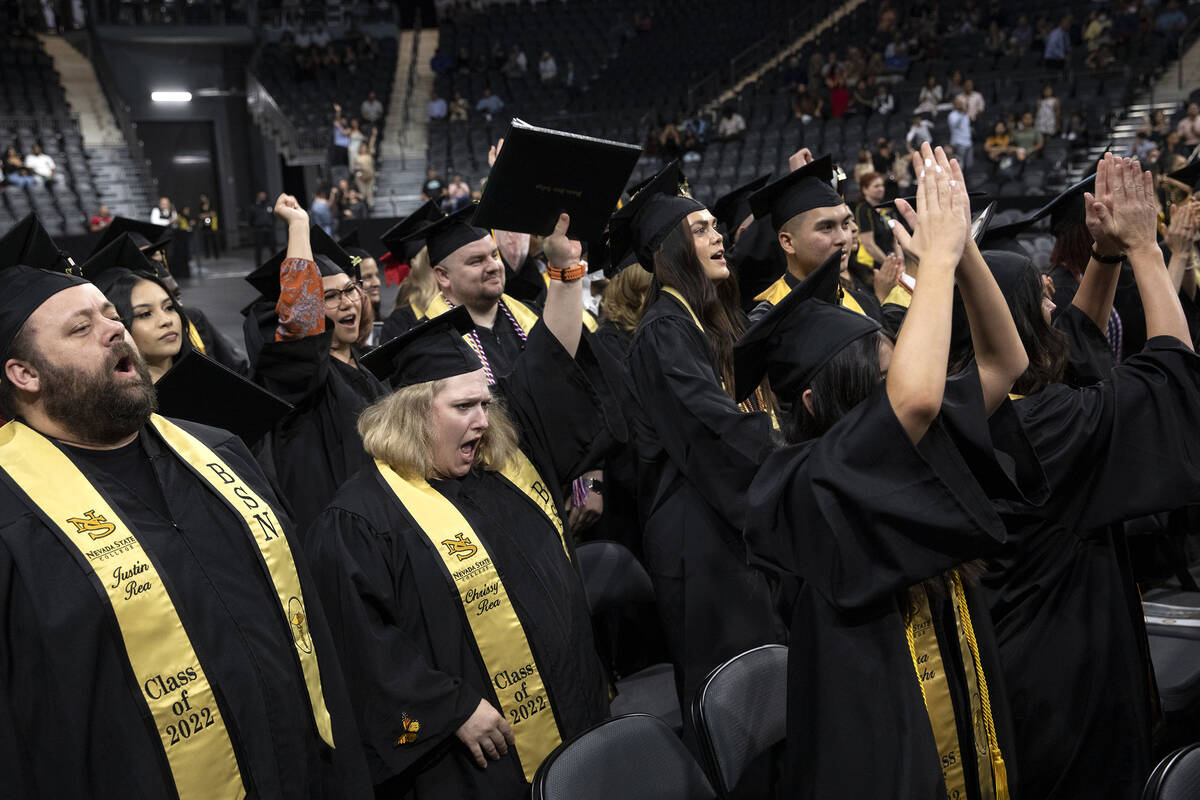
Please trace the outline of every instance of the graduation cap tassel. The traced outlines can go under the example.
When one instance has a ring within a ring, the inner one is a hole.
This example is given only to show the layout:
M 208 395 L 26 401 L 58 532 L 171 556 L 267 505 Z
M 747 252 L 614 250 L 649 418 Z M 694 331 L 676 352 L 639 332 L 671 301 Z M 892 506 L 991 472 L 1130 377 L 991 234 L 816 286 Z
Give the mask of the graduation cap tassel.
M 951 570 L 950 579 L 956 606 L 959 611 L 964 634 L 969 646 L 978 682 L 981 709 L 983 716 L 992 768 L 994 789 L 996 800 L 1010 800 L 1006 769 L 999 745 L 990 700 L 989 692 L 984 672 L 961 578 L 956 570 Z

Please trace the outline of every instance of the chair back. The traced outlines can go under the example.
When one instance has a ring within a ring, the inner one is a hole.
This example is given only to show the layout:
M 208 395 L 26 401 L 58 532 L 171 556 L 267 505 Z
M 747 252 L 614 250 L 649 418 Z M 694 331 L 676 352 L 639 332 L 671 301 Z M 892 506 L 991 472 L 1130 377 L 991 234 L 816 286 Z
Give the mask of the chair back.
M 539 767 L 533 781 L 532 800 L 706 800 L 713 800 L 715 794 L 700 767 L 673 731 L 657 717 L 645 714 L 631 714 L 608 719 L 562 744 L 551 753 Z
M 723 797 L 734 789 L 746 768 L 755 758 L 786 738 L 787 646 L 768 644 L 743 652 L 714 669 L 704 680 L 693 702 L 693 720 L 708 772 Z
M 1148 780 L 1142 795 L 1142 800 L 1192 800 L 1200 796 L 1200 743 L 1194 743 L 1169 754 L 1155 767 Z
M 628 548 L 615 541 L 592 541 L 579 545 L 576 549 L 576 556 L 582 575 L 591 613 L 596 615 L 606 611 L 639 603 L 654 603 L 654 587 L 647 572 Z

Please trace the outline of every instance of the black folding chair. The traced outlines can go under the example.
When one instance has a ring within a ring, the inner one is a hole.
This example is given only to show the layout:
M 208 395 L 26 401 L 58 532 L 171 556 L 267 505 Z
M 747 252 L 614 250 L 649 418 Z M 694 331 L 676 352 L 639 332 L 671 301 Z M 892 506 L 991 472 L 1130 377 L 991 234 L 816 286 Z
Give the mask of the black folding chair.
M 1193 800 L 1200 797 L 1200 742 L 1177 750 L 1164 758 L 1155 768 L 1148 779 L 1142 795 L 1142 800 Z
M 723 798 L 734 790 L 746 769 L 756 758 L 786 737 L 786 696 L 788 647 L 776 644 L 768 644 L 743 652 L 714 669 L 703 682 L 693 702 L 692 715 L 707 771 Z
M 532 786 L 532 800 L 711 800 L 716 796 L 702 770 L 674 732 L 656 717 L 642 713 L 610 718 L 557 747 L 538 768 Z

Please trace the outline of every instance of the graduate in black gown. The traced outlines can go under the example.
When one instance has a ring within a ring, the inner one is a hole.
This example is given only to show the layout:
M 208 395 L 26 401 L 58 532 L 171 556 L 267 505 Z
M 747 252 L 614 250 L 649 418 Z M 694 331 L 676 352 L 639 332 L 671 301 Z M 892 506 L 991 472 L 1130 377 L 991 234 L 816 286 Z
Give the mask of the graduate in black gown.
M 6 796 L 24 798 L 362 798 L 370 797 L 370 782 L 333 643 L 291 525 L 246 446 L 226 431 L 154 416 L 154 386 L 113 306 L 97 288 L 74 276 L 19 265 L 0 272 L 0 414 L 12 420 L 0 430 L 0 635 L 0 762 Z
M 801 580 L 790 618 L 786 797 L 1006 798 L 1014 769 L 1005 700 L 986 608 L 980 601 L 974 560 L 995 550 L 1005 533 L 988 495 L 1015 497 L 1041 488 L 1036 462 L 1013 421 L 1006 393 L 1027 362 L 994 281 L 968 238 L 969 208 L 959 167 L 925 145 L 918 189 L 918 241 L 924 273 L 894 351 L 876 322 L 836 305 L 837 262 L 831 259 L 749 330 L 736 347 L 739 395 L 749 392 L 765 372 L 777 393 L 791 403 L 787 446 L 767 458 L 750 489 L 746 539 L 754 563 L 779 577 Z M 955 264 L 979 355 L 977 364 L 946 380 Z M 1003 438 L 989 436 L 987 415 L 1007 417 L 1011 425 Z
M 315 523 L 308 542 L 358 711 L 360 731 L 379 797 L 512 799 L 529 796 L 528 781 L 550 747 L 606 717 L 608 695 L 594 649 L 586 597 L 572 558 L 560 487 L 607 442 L 626 436 L 610 383 L 580 325 L 581 293 L 578 280 L 551 282 L 545 315 L 530 332 L 524 355 L 490 392 L 479 358 L 461 337 L 474 324 L 462 307 L 426 322 L 371 355 L 370 362 L 389 374 L 398 391 L 366 411 L 359 424 L 364 441 L 378 461 L 351 479 Z M 551 253 L 578 258 L 579 244 L 566 240 L 566 215 L 546 245 Z M 404 492 L 415 487 L 447 508 L 433 523 Z M 529 661 L 514 656 L 517 647 L 528 647 Z M 522 461 L 528 466 L 524 478 L 513 472 Z M 501 634 L 489 642 L 480 628 Z
M 1189 343 L 1186 323 L 1155 239 L 1156 211 L 1149 177 L 1132 162 L 1107 155 L 1100 165 L 1095 196 L 1086 195 L 1088 219 L 1099 255 L 1124 254 L 1136 275 L 1149 339 L 1143 351 L 1129 356 L 1097 384 L 1076 389 L 1061 382 L 1068 341 L 1048 326 L 1037 270 L 1027 261 L 992 260 L 1030 357 L 1030 370 L 1017 382 L 1015 408 L 1046 472 L 1051 495 L 1042 508 L 1002 504 L 1009 541 L 985 580 L 1009 689 L 1021 774 L 1017 796 L 1043 798 L 1105 797 L 1137 798 L 1152 766 L 1151 731 L 1158 711 L 1138 589 L 1131 572 L 1121 522 L 1137 516 L 1170 510 L 1195 499 L 1200 481 L 1200 448 L 1193 434 L 1200 422 L 1200 363 Z M 1119 271 L 1111 267 L 1103 281 L 1095 263 L 1089 267 L 1073 303 L 1092 308 L 1090 315 L 1103 320 L 1114 293 Z
M 438 290 L 433 275 L 428 250 L 422 240 L 412 240 L 407 237 L 416 228 L 445 217 L 437 201 L 429 200 L 417 210 L 385 232 L 380 239 L 394 256 L 402 259 L 409 267 L 409 271 L 400 284 L 393 309 L 384 321 L 381 333 L 381 342 L 386 342 L 401 335 L 425 318 L 425 309 Z
M 740 407 L 732 398 L 732 343 L 745 324 L 723 256 L 722 236 L 713 228 L 713 217 L 698 201 L 676 195 L 678 182 L 670 170 L 665 170 L 617 213 L 611 223 L 611 248 L 614 260 L 634 249 L 639 263 L 654 275 L 628 358 L 628 371 L 635 404 L 633 419 L 645 563 L 653 581 L 659 613 L 688 730 L 692 696 L 707 673 L 730 657 L 757 645 L 782 641 L 784 633 L 764 577 L 747 566 L 740 534 L 745 512 L 745 490 L 772 446 L 772 424 L 767 393 L 761 391 Z
M 342 482 L 370 462 L 354 429 L 360 411 L 387 391 L 381 381 L 358 365 L 360 354 L 354 344 L 359 340 L 366 296 L 353 275 L 352 259 L 318 227 L 309 228 L 308 217 L 291 196 L 283 195 L 275 203 L 276 214 L 288 224 L 288 246 L 246 279 L 263 294 L 246 318 L 244 330 L 254 365 L 253 380 L 296 408 L 276 425 L 258 456 L 282 492 L 301 530 L 326 506 Z

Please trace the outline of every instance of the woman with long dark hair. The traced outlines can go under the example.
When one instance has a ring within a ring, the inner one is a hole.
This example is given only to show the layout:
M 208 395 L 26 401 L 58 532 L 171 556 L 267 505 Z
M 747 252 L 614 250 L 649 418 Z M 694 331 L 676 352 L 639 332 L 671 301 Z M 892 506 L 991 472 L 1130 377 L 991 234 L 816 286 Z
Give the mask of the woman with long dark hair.
M 921 258 L 922 275 L 894 349 L 875 321 L 837 306 L 837 260 L 830 259 L 750 329 L 736 347 L 739 396 L 748 394 L 765 373 L 790 413 L 785 430 L 789 444 L 767 458 L 749 490 L 746 541 L 754 564 L 796 585 L 791 599 L 785 796 L 794 798 L 939 797 L 1007 800 L 1012 746 L 994 640 L 977 585 L 978 559 L 999 547 L 1005 530 L 988 497 L 1020 498 L 1022 489 L 1040 491 L 1036 461 L 1017 431 L 1006 396 L 1027 362 L 996 284 L 969 236 L 969 202 L 958 164 L 925 144 L 915 158 L 919 177 L 914 248 Z M 976 345 L 977 363 L 946 379 L 956 278 Z M 1001 434 L 989 435 L 987 417 L 1007 418 Z
M 1002 504 L 1009 541 L 984 579 L 1010 698 L 1021 777 L 1014 797 L 1138 797 L 1152 764 L 1151 732 L 1158 711 L 1138 588 L 1130 567 L 1122 521 L 1180 507 L 1200 496 L 1200 448 L 1193 433 L 1200 424 L 1200 361 L 1192 351 L 1186 321 L 1156 241 L 1156 211 L 1151 177 L 1134 162 L 1107 156 L 1099 165 L 1095 193 L 1082 197 L 1096 253 L 1123 254 L 1131 265 L 1144 309 L 1147 346 L 1127 357 L 1096 384 L 1077 389 L 1063 382 L 1070 338 L 1050 325 L 1037 270 L 1027 257 L 990 252 L 987 259 L 1004 291 L 1031 364 L 1015 386 L 1015 409 L 1046 473 L 1050 495 L 1040 509 L 1021 504 Z M 1104 299 L 1090 315 L 1104 321 L 1116 287 L 1116 273 L 1095 287 L 1092 263 L 1073 303 L 1087 305 L 1086 292 Z
M 761 391 L 741 406 L 733 401 L 733 343 L 745 328 L 736 282 L 729 278 L 722 236 L 716 231 L 713 215 L 698 201 L 677 195 L 677 173 L 669 168 L 661 173 L 614 216 L 612 223 L 612 258 L 617 264 L 630 249 L 653 276 L 627 361 L 636 405 L 633 424 L 638 452 L 638 481 L 644 557 L 655 586 L 659 612 L 688 729 L 690 701 L 707 672 L 727 659 L 756 645 L 781 641 L 784 635 L 764 576 L 748 567 L 741 538 L 747 487 L 773 444 L 768 392 Z

